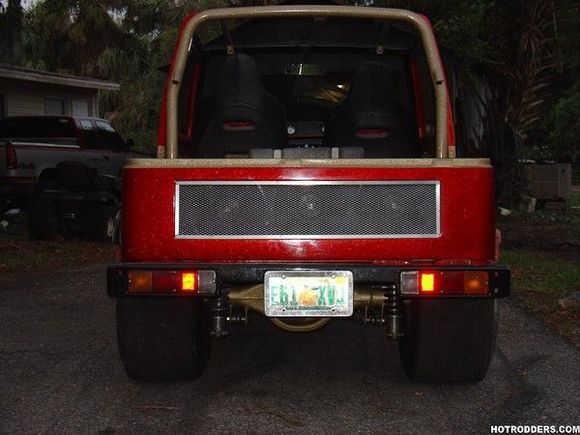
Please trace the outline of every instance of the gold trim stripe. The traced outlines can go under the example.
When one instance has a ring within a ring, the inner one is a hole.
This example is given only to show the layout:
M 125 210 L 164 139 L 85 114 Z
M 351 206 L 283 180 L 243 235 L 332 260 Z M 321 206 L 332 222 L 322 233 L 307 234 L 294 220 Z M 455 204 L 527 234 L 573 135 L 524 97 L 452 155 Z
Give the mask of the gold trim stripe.
M 431 158 L 429 159 L 332 159 L 310 160 L 303 159 L 299 160 L 281 159 L 129 159 L 126 168 L 232 168 L 265 167 L 278 168 L 282 167 L 289 168 L 300 168 L 319 167 L 323 168 L 342 167 L 366 167 L 370 168 L 391 167 L 411 168 L 446 167 L 482 167 L 487 168 L 491 167 L 489 159 L 482 158 L 466 159 L 439 159 Z

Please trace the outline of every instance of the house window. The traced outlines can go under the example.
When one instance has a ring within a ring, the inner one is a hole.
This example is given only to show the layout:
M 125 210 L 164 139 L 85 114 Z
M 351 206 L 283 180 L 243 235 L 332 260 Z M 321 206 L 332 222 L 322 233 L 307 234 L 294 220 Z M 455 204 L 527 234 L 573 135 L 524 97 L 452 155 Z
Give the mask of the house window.
M 72 115 L 75 116 L 83 117 L 87 117 L 90 115 L 89 112 L 89 102 L 86 100 L 78 100 L 74 99 L 72 103 Z
M 50 115 L 66 115 L 66 103 L 64 99 L 52 98 L 45 98 L 45 114 Z
M 5 95 L 2 93 L 0 93 L 0 119 L 2 119 L 6 117 L 6 106 Z

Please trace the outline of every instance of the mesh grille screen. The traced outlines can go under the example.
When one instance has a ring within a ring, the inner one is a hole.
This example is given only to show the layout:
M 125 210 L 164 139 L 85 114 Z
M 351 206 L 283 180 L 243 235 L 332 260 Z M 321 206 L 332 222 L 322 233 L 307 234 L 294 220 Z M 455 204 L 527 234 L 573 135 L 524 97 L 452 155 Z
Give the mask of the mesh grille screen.
M 295 236 L 303 236 L 325 238 L 337 238 L 434 237 L 439 236 L 439 199 L 437 182 L 387 183 L 294 184 L 289 182 L 275 183 L 194 183 L 184 182 L 177 185 L 176 236 L 195 238 L 291 238 Z

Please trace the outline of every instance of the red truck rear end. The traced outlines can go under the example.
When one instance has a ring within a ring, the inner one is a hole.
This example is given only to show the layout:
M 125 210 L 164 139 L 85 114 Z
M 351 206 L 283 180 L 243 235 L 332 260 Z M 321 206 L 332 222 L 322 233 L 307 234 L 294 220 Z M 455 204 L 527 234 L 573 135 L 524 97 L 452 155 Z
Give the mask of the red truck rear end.
M 407 11 L 372 8 L 312 6 L 280 6 L 207 11 L 187 18 L 182 27 L 167 82 L 158 159 L 133 159 L 124 171 L 122 260 L 108 269 L 108 293 L 117 298 L 119 350 L 128 376 L 145 380 L 197 378 L 209 361 L 210 337 L 226 337 L 230 322 L 248 322 L 249 311 L 265 315 L 278 327 L 295 333 L 317 330 L 336 317 L 359 317 L 365 324 L 380 325 L 387 335 L 400 341 L 401 362 L 411 379 L 433 382 L 471 382 L 483 379 L 493 352 L 497 318 L 497 299 L 509 294 L 509 271 L 498 263 L 498 241 L 494 220 L 493 171 L 487 159 L 456 159 L 445 75 L 428 19 Z M 204 27 L 222 23 L 213 33 Z

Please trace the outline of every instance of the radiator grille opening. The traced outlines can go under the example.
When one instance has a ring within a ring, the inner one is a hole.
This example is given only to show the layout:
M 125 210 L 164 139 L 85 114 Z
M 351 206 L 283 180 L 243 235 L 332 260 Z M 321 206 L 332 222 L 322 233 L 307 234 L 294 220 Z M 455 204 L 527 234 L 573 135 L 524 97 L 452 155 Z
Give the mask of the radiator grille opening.
M 440 198 L 438 181 L 386 182 L 232 182 L 177 182 L 176 189 L 176 217 L 175 234 L 177 238 L 220 238 L 225 239 L 248 238 L 375 238 L 438 237 L 440 233 Z

